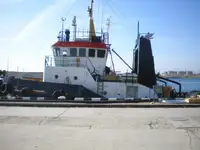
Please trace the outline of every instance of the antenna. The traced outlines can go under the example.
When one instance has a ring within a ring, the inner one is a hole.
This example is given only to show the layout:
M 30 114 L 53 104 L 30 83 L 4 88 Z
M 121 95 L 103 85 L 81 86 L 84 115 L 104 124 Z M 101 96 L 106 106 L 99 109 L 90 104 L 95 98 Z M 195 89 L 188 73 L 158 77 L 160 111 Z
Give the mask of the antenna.
M 72 22 L 72 26 L 74 27 L 74 42 L 76 39 L 76 35 L 77 25 L 76 21 L 76 17 L 75 15 Z
M 139 27 L 139 22 L 138 20 L 137 29 L 137 38 L 141 37 L 140 36 Z
M 108 19 L 107 17 L 107 25 L 106 23 L 107 27 L 107 32 L 109 33 L 110 26 L 111 20 L 111 15 Z
M 108 45 L 109 43 L 109 35 L 110 27 L 111 19 L 111 15 L 108 19 L 107 17 L 107 24 L 106 22 L 107 28 L 107 41 L 106 41 Z M 114 73 L 115 72 L 115 68 L 113 59 L 111 50 L 110 49 L 110 45 L 108 51 L 110 53 L 111 61 L 113 68 Z
M 89 16 L 92 20 L 93 16 L 93 6 L 94 0 L 91 0 L 91 5 L 92 6 L 88 7 Z
M 136 74 L 139 75 L 139 71 L 140 63 L 139 65 L 140 58 L 140 54 L 139 56 L 140 52 L 140 37 L 139 26 L 139 22 L 138 20 L 137 29 L 137 35 L 138 33 L 137 38 L 137 43 L 138 47 L 137 60 L 138 58 L 137 63 L 137 70 Z M 133 63 L 134 63 L 134 62 L 133 61 Z
M 62 32 L 61 30 L 62 34 L 61 41 L 65 40 L 64 39 L 64 33 L 63 35 L 64 31 L 64 23 L 66 19 L 67 18 L 62 17 L 61 19 L 62 23 Z
M 93 19 L 93 6 L 94 0 L 91 0 L 91 5 L 92 6 L 88 7 L 89 17 L 90 17 L 89 28 L 89 38 L 91 42 L 93 36 L 95 36 L 95 29 Z
M 110 17 L 108 18 L 107 19 L 107 24 L 106 22 L 107 28 L 107 41 L 106 41 L 108 45 L 109 43 L 109 33 L 110 29 L 111 17 Z

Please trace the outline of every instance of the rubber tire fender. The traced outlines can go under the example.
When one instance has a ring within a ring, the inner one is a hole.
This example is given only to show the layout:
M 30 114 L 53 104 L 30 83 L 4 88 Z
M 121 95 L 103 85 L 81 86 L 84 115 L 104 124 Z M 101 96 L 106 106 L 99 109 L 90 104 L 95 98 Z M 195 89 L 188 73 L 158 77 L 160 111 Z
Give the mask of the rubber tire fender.
M 30 96 L 33 92 L 33 90 L 32 89 L 27 87 L 23 87 L 21 90 L 20 95 L 23 96 Z
M 59 96 L 62 96 L 62 94 L 60 90 L 56 90 L 52 93 L 52 97 L 56 99 L 58 99 Z
M 10 84 L 2 84 L 1 87 L 1 93 L 4 94 L 8 94 L 8 93 L 12 94 L 13 90 L 13 86 Z

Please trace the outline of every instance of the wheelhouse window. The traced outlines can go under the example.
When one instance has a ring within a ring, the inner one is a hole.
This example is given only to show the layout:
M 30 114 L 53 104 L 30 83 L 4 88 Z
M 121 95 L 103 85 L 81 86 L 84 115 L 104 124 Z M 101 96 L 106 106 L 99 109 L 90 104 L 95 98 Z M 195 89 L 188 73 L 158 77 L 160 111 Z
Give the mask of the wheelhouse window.
M 86 49 L 84 48 L 79 48 L 79 56 L 82 57 L 86 57 Z
M 95 49 L 89 49 L 89 53 L 88 56 L 91 57 L 95 57 Z
M 100 58 L 104 58 L 105 56 L 105 50 L 97 50 L 97 57 Z
M 66 57 L 67 55 L 67 51 L 63 51 L 63 56 Z
M 70 56 L 75 57 L 77 56 L 77 48 L 70 48 Z
M 60 48 L 54 48 L 53 52 L 54 50 L 54 55 L 56 56 L 60 56 Z

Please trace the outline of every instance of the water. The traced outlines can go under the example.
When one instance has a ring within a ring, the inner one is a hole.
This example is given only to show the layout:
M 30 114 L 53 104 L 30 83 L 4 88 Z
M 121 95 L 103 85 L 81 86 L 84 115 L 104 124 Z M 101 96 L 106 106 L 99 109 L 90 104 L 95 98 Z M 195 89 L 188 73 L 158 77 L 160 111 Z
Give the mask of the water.
M 188 92 L 194 90 L 199 90 L 200 92 L 200 78 L 172 78 L 170 79 L 178 82 L 181 83 L 182 87 L 182 92 Z M 178 85 L 171 83 L 168 82 L 168 86 L 171 86 L 176 89 L 177 93 L 179 89 L 178 90 L 179 86 Z

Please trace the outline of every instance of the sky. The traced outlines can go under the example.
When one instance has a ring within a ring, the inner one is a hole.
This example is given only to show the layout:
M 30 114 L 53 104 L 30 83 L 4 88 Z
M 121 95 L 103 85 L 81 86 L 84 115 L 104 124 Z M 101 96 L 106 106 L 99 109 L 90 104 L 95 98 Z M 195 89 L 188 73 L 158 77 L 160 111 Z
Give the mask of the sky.
M 122 0 L 94 0 L 94 21 L 96 30 L 100 31 L 101 28 L 106 29 L 106 19 L 111 17 L 110 36 L 110 43 L 112 44 L 112 48 L 116 51 L 126 60 L 128 64 L 132 65 L 132 55 L 137 35 L 137 21 L 140 21 L 140 32 L 145 33 L 150 32 L 155 34 L 151 42 L 155 63 L 156 71 L 162 72 L 172 70 L 191 70 L 196 72 L 200 72 L 200 36 L 200 0 Z M 58 33 L 61 29 L 61 17 L 66 17 L 65 28 L 72 29 L 72 20 L 73 16 L 77 16 L 77 24 L 79 29 L 88 28 L 89 21 L 87 9 L 91 0 L 5 0 L 0 0 L 0 69 L 16 71 L 18 67 L 18 71 L 44 71 L 44 55 L 52 55 L 51 45 L 53 45 L 57 40 Z M 120 59 L 115 56 L 114 57 L 116 71 L 127 71 L 127 66 L 123 64 Z M 108 61 L 108 67 L 112 64 Z

